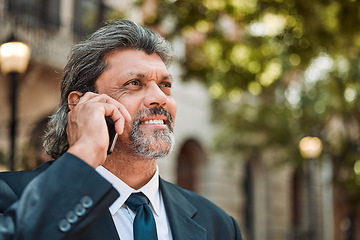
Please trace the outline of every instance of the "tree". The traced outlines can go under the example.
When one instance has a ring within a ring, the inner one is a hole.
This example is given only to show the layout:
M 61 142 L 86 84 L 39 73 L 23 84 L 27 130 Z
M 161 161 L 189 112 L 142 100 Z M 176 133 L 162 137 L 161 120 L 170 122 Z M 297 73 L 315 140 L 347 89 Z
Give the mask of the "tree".
M 359 150 L 360 110 L 359 97 L 360 83 L 359 78 L 360 72 L 359 53 L 360 49 L 359 14 L 360 2 L 351 0 L 228 0 L 224 1 L 212 0 L 191 0 L 183 1 L 171 0 L 157 1 L 138 1 L 138 6 L 143 9 L 145 24 L 160 31 L 169 39 L 183 38 L 186 44 L 186 53 L 181 60 L 184 67 L 184 80 L 195 79 L 204 83 L 213 99 L 213 121 L 224 127 L 218 138 L 218 147 L 231 151 L 246 151 L 253 152 L 266 147 L 281 147 L 287 151 L 288 160 L 298 165 L 303 162 L 298 152 L 298 141 L 305 135 L 312 135 L 320 137 L 324 145 L 323 155 L 330 156 L 335 167 L 334 180 L 346 188 L 351 201 L 360 201 L 360 161 Z M 155 11 L 146 11 L 151 5 Z

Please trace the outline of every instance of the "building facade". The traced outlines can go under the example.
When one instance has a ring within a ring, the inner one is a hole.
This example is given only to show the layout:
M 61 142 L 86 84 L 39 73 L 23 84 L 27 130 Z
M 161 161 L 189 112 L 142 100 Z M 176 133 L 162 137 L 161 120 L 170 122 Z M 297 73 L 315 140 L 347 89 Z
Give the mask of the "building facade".
M 173 92 L 178 105 L 178 111 L 175 125 L 176 147 L 170 155 L 159 161 L 160 173 L 162 177 L 183 187 L 199 193 L 208 198 L 221 207 L 239 222 L 245 239 L 250 240 L 319 240 L 346 239 L 341 232 L 338 238 L 334 238 L 334 232 L 332 196 L 332 186 L 328 182 L 330 178 L 331 165 L 313 165 L 310 186 L 306 169 L 295 170 L 285 166 L 279 166 L 276 161 L 282 153 L 279 149 L 268 149 L 246 159 L 241 153 L 229 156 L 213 150 L 213 140 L 216 133 L 216 125 L 211 123 L 210 99 L 205 88 L 199 83 L 181 81 L 180 76 L 181 67 L 175 64 L 170 70 L 175 80 Z M 32 56 L 27 72 L 20 76 L 18 83 L 18 118 L 16 169 L 32 168 L 44 161 L 48 160 L 41 147 L 41 139 L 48 117 L 57 107 L 60 96 L 60 85 L 63 69 L 72 45 L 97 28 L 105 20 L 114 16 L 121 17 L 122 10 L 128 9 L 126 17 L 141 22 L 142 16 L 147 13 L 142 9 L 132 7 L 132 1 L 92 0 L 0 0 L 0 41 L 4 42 L 13 34 L 18 40 L 28 43 L 32 50 Z M 9 77 L 0 75 L 0 84 L 0 160 L 5 164 L 8 156 L 9 142 L 8 122 L 10 118 L 9 85 Z M 183 55 L 184 45 L 180 40 L 173 43 L 176 54 Z M 308 192 L 311 187 L 311 199 Z

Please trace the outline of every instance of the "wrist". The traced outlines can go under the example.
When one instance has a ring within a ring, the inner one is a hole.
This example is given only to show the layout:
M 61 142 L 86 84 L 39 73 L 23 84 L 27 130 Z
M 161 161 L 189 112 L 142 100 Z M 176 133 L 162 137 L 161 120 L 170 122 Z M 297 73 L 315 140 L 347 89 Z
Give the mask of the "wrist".
M 104 162 L 106 158 L 106 153 L 107 149 L 103 149 L 99 146 L 95 147 L 88 144 L 75 144 L 69 148 L 67 152 L 72 154 L 81 159 L 89 165 L 94 168 L 96 168 Z

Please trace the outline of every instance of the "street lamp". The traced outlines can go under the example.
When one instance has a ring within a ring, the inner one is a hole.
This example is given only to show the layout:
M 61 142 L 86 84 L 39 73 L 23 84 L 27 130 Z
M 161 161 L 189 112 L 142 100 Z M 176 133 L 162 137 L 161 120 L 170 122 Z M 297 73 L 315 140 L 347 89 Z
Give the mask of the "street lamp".
M 16 138 L 17 118 L 16 114 L 17 100 L 17 87 L 19 75 L 25 72 L 27 68 L 30 58 L 30 50 L 29 46 L 21 42 L 12 41 L 5 43 L 0 46 L 0 60 L 1 72 L 5 75 L 9 75 L 10 79 L 10 94 L 11 110 L 10 125 L 9 123 L 10 131 L 10 146 L 9 167 L 11 171 L 15 170 L 15 154 Z
M 314 187 L 314 183 L 313 179 L 314 159 L 318 158 L 322 151 L 323 146 L 322 142 L 319 138 L 315 137 L 308 136 L 301 139 L 299 143 L 299 150 L 302 157 L 308 161 L 306 165 L 307 169 L 306 173 L 307 178 L 307 182 L 308 212 L 308 233 L 309 235 L 307 239 L 310 240 L 314 240 L 318 239 L 316 235 L 318 229 L 316 225 L 317 217 L 316 203 Z
M 316 137 L 312 137 L 308 136 L 303 138 L 302 138 L 300 142 L 299 143 L 299 148 L 301 156 L 306 159 L 314 159 L 318 157 L 321 153 L 322 149 L 322 143 L 320 139 Z

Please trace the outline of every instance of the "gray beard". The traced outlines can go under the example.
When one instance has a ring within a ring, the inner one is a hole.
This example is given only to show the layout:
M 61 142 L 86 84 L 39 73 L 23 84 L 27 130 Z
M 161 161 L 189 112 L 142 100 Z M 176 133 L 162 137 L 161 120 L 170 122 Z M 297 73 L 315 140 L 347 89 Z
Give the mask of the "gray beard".
M 170 153 L 173 149 L 175 142 L 175 138 L 172 127 L 172 120 L 170 116 L 169 129 L 157 129 L 151 134 L 144 134 L 140 129 L 140 122 L 135 118 L 132 123 L 133 129 L 130 135 L 130 139 L 132 142 L 131 147 L 135 153 L 141 156 L 154 159 L 158 159 L 164 157 Z

